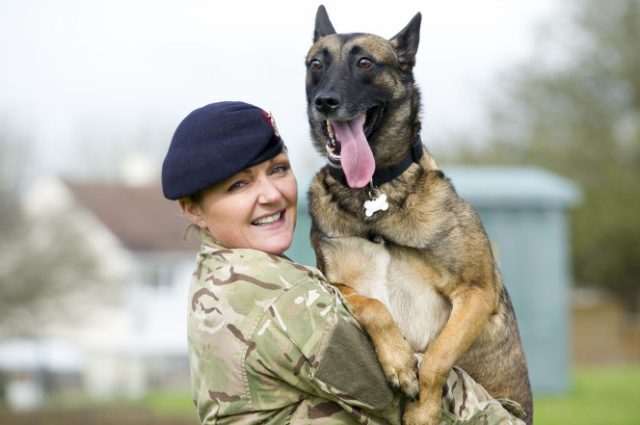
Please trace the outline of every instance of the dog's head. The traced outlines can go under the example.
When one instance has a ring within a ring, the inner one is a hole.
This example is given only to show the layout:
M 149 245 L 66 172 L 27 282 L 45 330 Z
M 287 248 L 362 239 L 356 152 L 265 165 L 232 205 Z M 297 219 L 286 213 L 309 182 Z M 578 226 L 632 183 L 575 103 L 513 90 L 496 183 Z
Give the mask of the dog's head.
M 363 187 L 369 183 L 376 168 L 388 167 L 399 162 L 405 157 L 420 129 L 419 117 L 420 101 L 412 73 L 419 41 L 421 14 L 416 14 L 406 27 L 388 41 L 378 35 L 359 33 L 337 34 L 323 5 L 317 12 L 312 46 L 306 57 L 307 76 L 306 81 L 307 111 L 315 148 L 327 158 L 331 166 L 342 169 L 350 187 L 356 188 Z

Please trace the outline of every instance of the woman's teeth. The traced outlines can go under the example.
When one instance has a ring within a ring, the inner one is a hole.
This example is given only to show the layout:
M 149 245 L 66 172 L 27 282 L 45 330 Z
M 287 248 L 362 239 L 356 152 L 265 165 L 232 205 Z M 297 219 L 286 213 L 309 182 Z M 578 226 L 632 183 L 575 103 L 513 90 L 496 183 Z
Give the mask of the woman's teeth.
M 267 224 L 272 223 L 278 221 L 281 217 L 283 212 L 279 212 L 275 214 L 270 216 L 260 218 L 252 222 L 256 225 Z

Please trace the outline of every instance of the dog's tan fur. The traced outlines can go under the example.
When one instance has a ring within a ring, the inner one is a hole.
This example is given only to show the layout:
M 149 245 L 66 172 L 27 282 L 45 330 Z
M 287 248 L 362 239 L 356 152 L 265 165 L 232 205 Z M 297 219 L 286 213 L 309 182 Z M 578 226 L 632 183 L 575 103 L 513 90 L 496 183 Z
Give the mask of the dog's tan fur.
M 309 191 L 310 212 L 312 217 L 312 242 L 321 268 L 329 280 L 339 287 L 351 309 L 370 336 L 384 370 L 391 384 L 414 398 L 419 391 L 419 400 L 408 405 L 404 419 L 407 424 L 436 424 L 439 417 L 442 388 L 452 366 L 460 366 L 497 398 L 507 398 L 522 404 L 531 424 L 532 399 L 527 369 L 514 312 L 480 219 L 472 208 L 456 194 L 455 189 L 426 150 L 422 158 L 396 178 L 380 186 L 379 190 L 388 196 L 389 208 L 370 217 L 364 216 L 363 203 L 369 198 L 368 189 L 352 189 L 334 177 L 326 166 L 316 174 Z M 392 40 L 368 34 L 336 34 L 322 5 L 316 18 L 315 41 L 307 56 L 307 67 L 315 58 L 324 61 L 321 72 L 309 70 L 307 77 L 307 96 L 312 137 L 317 148 L 323 153 L 326 141 L 321 126 L 322 119 L 348 119 L 371 105 L 366 97 L 368 89 L 383 90 L 386 96 L 382 121 L 370 143 L 377 167 L 383 168 L 400 162 L 420 130 L 419 93 L 411 75 L 419 30 L 420 14 Z M 360 75 L 348 74 L 354 52 L 373 60 L 377 67 L 363 79 Z M 313 103 L 320 90 L 331 90 L 344 104 L 334 111 L 321 110 Z M 414 352 L 425 352 L 416 381 Z

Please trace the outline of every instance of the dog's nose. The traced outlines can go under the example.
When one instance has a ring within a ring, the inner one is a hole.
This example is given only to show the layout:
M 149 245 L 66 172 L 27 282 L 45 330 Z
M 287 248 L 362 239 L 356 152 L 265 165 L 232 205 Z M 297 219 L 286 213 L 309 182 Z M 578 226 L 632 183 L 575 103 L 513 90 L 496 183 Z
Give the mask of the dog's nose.
M 334 92 L 322 92 L 317 94 L 314 100 L 314 103 L 317 110 L 323 113 L 328 113 L 337 109 L 340 105 L 340 98 L 338 94 Z

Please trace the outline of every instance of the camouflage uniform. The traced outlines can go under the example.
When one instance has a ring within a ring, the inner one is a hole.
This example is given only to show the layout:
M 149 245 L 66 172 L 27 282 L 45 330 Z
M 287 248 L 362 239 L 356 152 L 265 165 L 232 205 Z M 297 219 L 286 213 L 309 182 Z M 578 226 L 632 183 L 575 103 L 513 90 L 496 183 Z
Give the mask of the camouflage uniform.
M 389 389 L 369 339 L 343 304 L 339 294 L 316 268 L 302 266 L 285 258 L 250 249 L 228 249 L 218 245 L 207 235 L 203 235 L 203 242 L 190 288 L 188 330 L 193 395 L 200 421 L 204 424 L 357 424 L 400 424 L 402 400 Z M 503 407 L 462 371 L 456 370 L 450 374 L 443 399 L 442 424 L 519 424 Z

